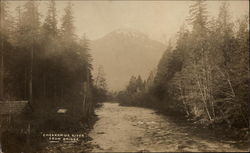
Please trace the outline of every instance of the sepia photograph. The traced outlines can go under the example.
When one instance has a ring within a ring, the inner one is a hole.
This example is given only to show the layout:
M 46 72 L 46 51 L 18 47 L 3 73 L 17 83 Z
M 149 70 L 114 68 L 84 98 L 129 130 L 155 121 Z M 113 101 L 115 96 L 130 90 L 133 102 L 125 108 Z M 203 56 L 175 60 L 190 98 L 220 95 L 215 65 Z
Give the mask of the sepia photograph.
M 250 122 L 249 113 L 250 76 L 249 69 L 249 0 L 244 0 L 0 0 L 0 153 L 74 153 L 97 152 L 236 152 L 250 152 L 249 126 Z

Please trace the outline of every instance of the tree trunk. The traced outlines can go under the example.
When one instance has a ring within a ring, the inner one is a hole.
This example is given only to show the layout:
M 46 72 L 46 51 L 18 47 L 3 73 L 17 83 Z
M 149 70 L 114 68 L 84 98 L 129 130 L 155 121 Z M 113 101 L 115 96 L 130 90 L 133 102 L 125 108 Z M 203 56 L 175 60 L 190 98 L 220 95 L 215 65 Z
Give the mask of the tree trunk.
M 3 24 L 4 12 L 1 4 L 1 17 L 0 15 L 1 21 L 1 26 L 0 24 L 1 32 L 0 30 L 1 34 L 0 32 L 1 36 L 1 64 L 0 69 L 1 67 L 0 74 L 0 97 L 3 101 L 4 97 L 4 47 L 3 32 Z M 0 1 L 2 4 L 2 0 Z
M 31 49 L 30 55 L 31 53 L 30 58 L 30 72 L 29 77 L 30 75 L 29 80 L 29 103 L 32 104 L 33 100 L 33 62 L 34 54 L 34 50 L 33 43 Z
M 205 110 L 210 121 L 212 120 L 210 113 L 208 109 L 208 106 L 207 105 L 205 96 L 202 90 L 202 88 L 199 80 L 197 80 L 197 83 L 199 87 L 200 93 L 202 97 L 202 101 L 204 105 Z
M 43 98 L 46 98 L 46 75 L 44 73 L 43 78 Z
M 55 81 L 54 90 L 54 101 L 57 106 L 57 86 Z
M 64 94 L 63 89 L 63 85 L 61 88 L 61 92 L 60 101 L 62 104 L 63 100 L 63 92 Z
M 3 101 L 4 98 L 4 50 L 3 52 L 4 48 L 3 36 L 1 39 L 1 65 L 0 80 L 1 78 L 0 83 L 0 96 Z M 2 37 L 2 34 L 1 35 Z
M 181 96 L 184 107 L 185 111 L 187 116 L 191 115 L 190 114 L 188 110 L 188 107 L 184 96 L 186 96 L 184 94 L 186 93 L 183 93 L 181 83 L 179 84 L 180 96 Z
M 24 71 L 24 99 L 28 98 L 27 97 L 27 66 L 25 66 Z

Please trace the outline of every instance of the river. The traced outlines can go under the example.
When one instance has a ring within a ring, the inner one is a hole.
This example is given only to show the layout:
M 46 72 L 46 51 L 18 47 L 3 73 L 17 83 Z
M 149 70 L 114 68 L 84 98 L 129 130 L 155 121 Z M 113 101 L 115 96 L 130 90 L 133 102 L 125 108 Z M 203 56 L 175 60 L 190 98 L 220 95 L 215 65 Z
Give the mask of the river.
M 119 103 L 104 103 L 102 107 L 96 110 L 96 114 L 98 115 L 99 119 L 94 126 L 93 130 L 90 132 L 90 136 L 93 140 L 90 143 L 94 146 L 92 151 L 95 152 L 161 152 L 181 152 L 185 151 L 189 152 L 211 152 L 215 151 L 224 152 L 230 151 L 231 152 L 242 152 L 248 150 L 237 147 L 236 142 L 232 141 L 224 141 L 217 138 L 219 137 L 214 137 L 212 133 L 208 132 L 194 132 L 199 131 L 198 127 L 184 124 L 178 124 L 166 116 L 159 114 L 153 110 L 144 108 L 119 106 Z

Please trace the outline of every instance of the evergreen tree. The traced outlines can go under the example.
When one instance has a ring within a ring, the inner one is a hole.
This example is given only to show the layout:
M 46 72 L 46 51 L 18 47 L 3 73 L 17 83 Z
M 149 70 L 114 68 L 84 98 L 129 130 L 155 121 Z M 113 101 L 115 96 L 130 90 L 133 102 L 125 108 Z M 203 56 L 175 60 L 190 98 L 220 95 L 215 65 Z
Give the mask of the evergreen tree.
M 37 46 L 39 41 L 40 35 L 40 16 L 36 2 L 32 0 L 33 1 L 28 1 L 25 5 L 25 10 L 23 14 L 24 31 L 25 32 L 24 41 L 26 41 L 26 46 L 30 53 L 29 73 L 29 103 L 31 104 L 33 100 L 33 70 L 34 58 L 34 54 L 35 50 L 38 50 Z
M 142 92 L 145 88 L 144 83 L 140 75 L 137 77 L 136 84 L 137 88 L 137 92 Z
M 231 61 L 231 58 L 230 58 L 234 48 L 233 48 L 234 43 L 233 24 L 230 20 L 229 7 L 228 9 L 229 5 L 227 2 L 223 2 L 220 8 L 220 10 L 219 15 L 217 20 L 218 24 L 218 28 L 216 31 L 219 35 L 220 36 L 217 40 L 220 45 L 221 43 L 220 50 L 222 50 L 223 56 L 223 60 L 222 60 L 225 67 L 227 67 L 228 63 L 232 62 Z
M 190 12 L 189 10 L 190 15 L 189 19 L 188 19 L 192 25 L 193 27 L 193 32 L 197 34 L 198 35 L 200 35 L 204 33 L 205 31 L 206 33 L 207 25 L 206 27 L 207 21 L 207 10 L 205 0 L 196 0 L 193 5 L 190 6 Z
M 95 92 L 94 92 L 96 96 L 94 97 L 96 97 L 95 101 L 100 102 L 102 102 L 106 100 L 107 98 L 107 85 L 105 77 L 104 69 L 103 66 L 99 66 L 97 72 L 96 76 L 94 80 L 94 84 Z
M 75 28 L 73 24 L 74 21 L 73 18 L 72 4 L 70 3 L 69 2 L 64 10 L 65 13 L 62 19 L 61 33 L 63 41 L 66 42 L 70 42 L 74 41 L 76 37 L 74 32 Z
M 54 37 L 58 35 L 57 22 L 56 16 L 57 18 L 56 11 L 56 7 L 55 0 L 50 0 L 48 6 L 48 10 L 47 15 L 45 19 L 44 25 L 43 26 L 45 30 L 47 35 L 50 35 Z
M 105 78 L 105 75 L 103 66 L 99 66 L 98 69 L 97 75 L 95 81 L 95 86 L 98 88 L 106 90 L 107 86 Z
M 136 80 L 137 80 L 135 76 L 131 76 L 130 81 L 129 79 L 129 83 L 126 89 L 128 93 L 128 94 L 132 94 L 136 92 L 137 88 L 136 90 Z

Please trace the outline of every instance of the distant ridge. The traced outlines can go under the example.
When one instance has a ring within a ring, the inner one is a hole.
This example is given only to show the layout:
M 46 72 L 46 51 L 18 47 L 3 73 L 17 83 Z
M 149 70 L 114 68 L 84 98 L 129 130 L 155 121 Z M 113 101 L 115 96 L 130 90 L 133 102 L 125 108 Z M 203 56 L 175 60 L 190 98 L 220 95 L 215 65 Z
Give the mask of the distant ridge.
M 165 45 L 157 41 L 151 39 L 145 34 L 133 29 L 117 29 L 107 34 L 103 37 L 93 41 L 91 41 L 90 46 L 92 56 L 94 60 L 93 65 L 95 69 L 100 65 L 102 65 L 106 74 L 107 81 L 109 89 L 114 90 L 119 90 L 123 88 L 128 82 L 131 75 L 140 75 L 144 78 L 148 76 L 149 72 L 155 68 L 166 47 Z

